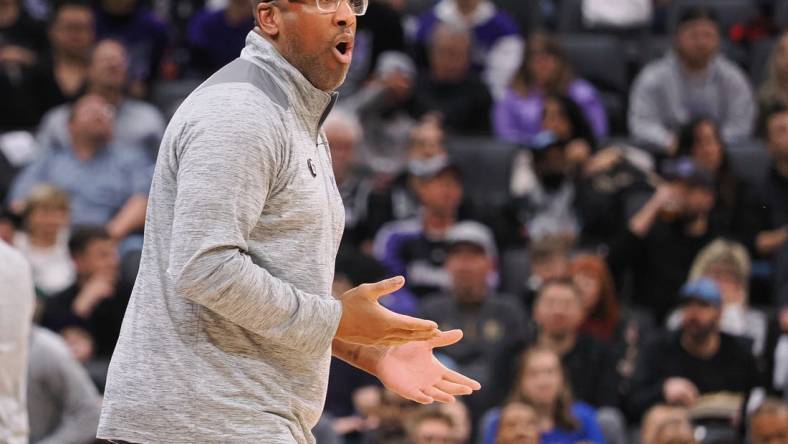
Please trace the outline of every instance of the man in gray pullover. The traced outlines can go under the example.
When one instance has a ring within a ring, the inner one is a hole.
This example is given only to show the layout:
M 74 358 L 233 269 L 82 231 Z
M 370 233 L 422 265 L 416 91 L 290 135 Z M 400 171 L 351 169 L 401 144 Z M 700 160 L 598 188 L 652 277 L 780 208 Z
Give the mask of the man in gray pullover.
M 318 421 L 323 406 L 331 354 L 374 374 L 390 389 L 416 402 L 448 401 L 479 388 L 478 383 L 446 369 L 432 356 L 432 349 L 459 341 L 460 331 L 440 332 L 435 323 L 395 314 L 380 306 L 377 299 L 400 288 L 405 281 L 400 277 L 354 288 L 335 300 L 331 293 L 335 257 L 344 225 L 344 211 L 332 172 L 328 146 L 320 125 L 336 99 L 335 89 L 342 83 L 350 62 L 357 15 L 363 14 L 368 0 L 254 0 L 257 27 L 249 35 L 240 57 L 217 72 L 186 99 L 170 122 L 161 145 L 149 199 L 141 267 L 110 366 L 98 434 L 100 438 L 138 443 L 223 442 L 314 443 L 310 430 Z

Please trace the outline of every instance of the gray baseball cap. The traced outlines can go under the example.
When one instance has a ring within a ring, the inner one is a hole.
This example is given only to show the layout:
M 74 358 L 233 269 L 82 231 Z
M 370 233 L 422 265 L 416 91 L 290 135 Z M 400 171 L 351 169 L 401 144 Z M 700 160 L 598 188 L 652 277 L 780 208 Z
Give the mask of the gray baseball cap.
M 459 244 L 470 244 L 479 247 L 490 257 L 497 258 L 497 250 L 491 230 L 483 224 L 472 221 L 463 221 L 455 225 L 448 231 L 446 240 L 449 244 L 450 249 Z

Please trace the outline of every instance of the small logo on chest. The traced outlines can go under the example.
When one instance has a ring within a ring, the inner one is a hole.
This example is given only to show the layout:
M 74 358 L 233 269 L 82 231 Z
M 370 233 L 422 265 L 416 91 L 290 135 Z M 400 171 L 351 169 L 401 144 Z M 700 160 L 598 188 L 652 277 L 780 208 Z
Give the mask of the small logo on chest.
M 315 177 L 317 176 L 317 171 L 313 161 L 311 158 L 308 158 L 307 161 L 307 165 L 312 176 Z

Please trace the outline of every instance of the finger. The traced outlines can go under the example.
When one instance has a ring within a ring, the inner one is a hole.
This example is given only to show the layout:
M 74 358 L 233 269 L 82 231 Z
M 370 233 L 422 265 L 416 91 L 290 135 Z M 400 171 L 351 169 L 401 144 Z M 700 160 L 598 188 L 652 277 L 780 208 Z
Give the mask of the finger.
M 458 342 L 463 336 L 462 330 L 457 329 L 443 332 L 431 339 L 430 344 L 432 348 L 442 347 L 454 344 Z
M 434 385 L 435 388 L 441 391 L 455 396 L 468 395 L 474 391 L 470 387 L 466 385 L 458 384 L 445 380 L 441 380 Z
M 362 284 L 361 288 L 365 291 L 365 293 L 371 296 L 376 300 L 384 296 L 394 292 L 403 287 L 405 280 L 402 276 L 396 276 L 385 280 L 374 283 Z
M 454 403 L 455 399 L 454 397 L 433 387 L 428 387 L 422 390 L 423 393 L 432 398 L 436 401 L 444 403 Z
M 405 315 L 390 312 L 391 316 L 391 319 L 389 327 L 392 329 L 414 331 L 420 330 L 423 331 L 432 331 L 437 329 L 438 325 L 433 321 L 421 319 Z
M 442 333 L 438 329 L 428 330 L 410 330 L 398 329 L 398 330 L 391 332 L 389 336 L 402 339 L 409 341 L 424 341 L 433 339 Z
M 478 390 L 481 388 L 481 384 L 478 382 L 461 374 L 454 371 L 449 370 L 444 374 L 442 379 L 451 382 L 467 386 L 474 390 Z
M 406 393 L 395 392 L 404 398 L 422 404 L 430 404 L 435 401 L 430 397 L 420 390 L 415 391 L 410 391 Z

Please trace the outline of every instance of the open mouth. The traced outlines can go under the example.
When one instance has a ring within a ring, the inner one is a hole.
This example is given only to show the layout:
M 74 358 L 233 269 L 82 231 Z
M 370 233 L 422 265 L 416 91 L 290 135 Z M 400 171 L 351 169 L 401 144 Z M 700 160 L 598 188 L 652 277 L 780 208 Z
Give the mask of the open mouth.
M 352 50 L 353 48 L 352 37 L 342 37 L 341 40 L 336 43 L 332 51 L 339 62 L 343 64 L 349 64 L 352 59 Z

